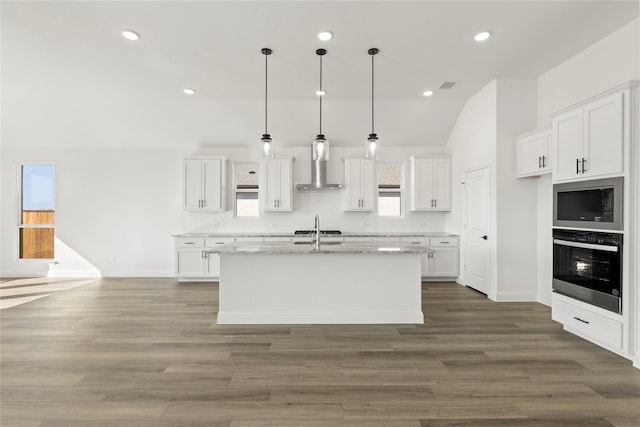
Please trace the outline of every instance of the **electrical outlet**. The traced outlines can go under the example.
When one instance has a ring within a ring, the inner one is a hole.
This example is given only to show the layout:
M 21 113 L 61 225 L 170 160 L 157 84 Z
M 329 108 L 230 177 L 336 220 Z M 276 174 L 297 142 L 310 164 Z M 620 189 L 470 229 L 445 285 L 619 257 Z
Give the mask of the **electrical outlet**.
M 422 227 L 426 227 L 426 223 L 424 222 L 419 222 L 419 226 Z
M 272 223 L 271 222 L 271 227 L 274 228 L 278 228 L 279 224 L 276 222 Z
M 112 263 L 116 263 L 116 256 L 114 255 L 113 254 L 110 258 L 110 262 Z

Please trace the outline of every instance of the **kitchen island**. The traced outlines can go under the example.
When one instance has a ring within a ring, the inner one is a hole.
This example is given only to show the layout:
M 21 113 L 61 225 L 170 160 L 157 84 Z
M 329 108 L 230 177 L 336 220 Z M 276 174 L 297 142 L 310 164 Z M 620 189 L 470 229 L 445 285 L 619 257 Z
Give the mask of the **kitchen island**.
M 220 256 L 219 307 L 218 324 L 333 324 L 424 323 L 421 307 L 421 256 L 430 249 L 423 246 L 383 242 L 321 244 L 281 242 L 234 242 L 207 250 Z

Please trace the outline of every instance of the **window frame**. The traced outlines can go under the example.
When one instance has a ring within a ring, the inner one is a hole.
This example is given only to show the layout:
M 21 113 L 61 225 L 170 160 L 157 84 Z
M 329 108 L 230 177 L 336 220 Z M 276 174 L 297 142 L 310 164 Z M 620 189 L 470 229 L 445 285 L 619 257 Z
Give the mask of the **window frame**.
M 404 161 L 378 161 L 376 164 L 376 184 L 375 182 L 377 207 L 377 214 L 378 218 L 403 219 L 405 215 L 405 163 Z M 388 164 L 397 164 L 400 168 L 400 182 L 398 187 L 390 187 L 392 186 L 381 187 L 378 182 L 377 178 L 379 175 L 378 167 L 381 165 L 386 165 Z M 399 197 L 400 211 L 399 215 L 380 215 L 380 192 L 399 192 Z
M 16 193 L 17 197 L 16 216 L 16 226 L 14 238 L 14 242 L 16 242 L 15 257 L 16 262 L 23 263 L 33 263 L 50 262 L 55 261 L 56 249 L 55 251 L 56 231 L 55 218 L 56 208 L 55 208 L 57 196 L 57 166 L 55 162 L 21 162 L 16 165 L 15 175 L 16 177 Z M 24 196 L 23 189 L 23 172 L 25 166 L 53 166 L 54 170 L 54 192 L 53 196 L 54 202 L 54 224 L 23 224 L 23 200 Z M 37 229 L 40 228 L 53 229 L 53 258 L 25 258 L 21 257 L 21 234 L 23 229 Z
M 239 161 L 237 162 L 233 162 L 232 174 L 233 204 L 233 218 L 244 219 L 260 219 L 260 186 L 261 166 L 260 162 L 254 161 Z M 258 175 L 258 184 L 257 188 L 238 188 L 236 176 L 236 170 L 238 165 L 256 165 L 256 171 Z M 254 216 L 238 216 L 237 211 L 237 193 L 256 193 L 257 197 L 256 199 L 258 204 L 258 215 Z

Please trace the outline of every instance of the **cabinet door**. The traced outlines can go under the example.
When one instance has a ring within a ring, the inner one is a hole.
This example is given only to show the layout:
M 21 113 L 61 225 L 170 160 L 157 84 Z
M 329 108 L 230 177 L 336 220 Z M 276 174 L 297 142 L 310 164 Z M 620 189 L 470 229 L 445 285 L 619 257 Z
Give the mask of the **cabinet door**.
M 433 250 L 429 265 L 429 276 L 440 277 L 458 277 L 458 248 L 448 248 L 432 248 Z
M 375 181 L 374 160 L 352 159 L 345 159 L 345 191 L 344 195 L 345 199 L 345 211 L 372 211 L 374 208 L 375 192 Z
M 178 249 L 176 252 L 176 275 L 179 277 L 202 277 L 204 273 L 203 266 L 204 259 L 203 256 L 203 248 L 199 249 Z
M 449 159 L 436 159 L 434 163 L 433 207 L 438 210 L 449 210 L 451 207 L 451 168 Z
M 552 131 L 549 129 L 542 133 L 542 167 L 541 171 L 546 173 L 550 173 L 552 169 L 551 149 L 552 143 Z
M 542 133 L 528 136 L 517 141 L 518 164 L 518 177 L 530 176 L 537 175 L 542 168 L 542 153 L 545 142 L 545 135 Z
M 374 169 L 375 165 L 373 160 L 361 160 L 361 197 L 362 203 L 361 210 L 372 211 L 374 208 L 376 181 Z
M 290 211 L 292 210 L 292 186 L 293 182 L 292 171 L 292 160 L 279 160 L 278 177 L 279 175 L 279 193 L 278 204 L 279 210 Z
M 265 177 L 265 189 L 263 193 L 264 201 L 263 205 L 265 210 L 270 211 L 292 211 L 292 164 L 291 160 L 269 160 L 264 162 Z
M 584 156 L 583 151 L 583 109 L 580 108 L 563 114 L 555 118 L 552 125 L 554 149 L 554 180 L 565 180 L 575 178 L 581 176 L 581 161 Z
M 188 210 L 199 210 L 202 205 L 202 160 L 184 160 L 183 193 L 183 209 Z
M 585 150 L 584 155 L 586 159 L 585 174 L 592 176 L 623 173 L 623 149 L 624 145 L 623 124 L 623 93 L 618 93 L 586 105 L 584 111 Z
M 264 209 L 269 211 L 278 209 L 278 200 L 280 196 L 279 164 L 277 160 L 268 160 L 263 163 L 263 168 L 265 175 L 265 188 L 263 193 L 264 197 Z
M 435 168 L 434 161 L 429 159 L 412 159 L 411 165 L 412 185 L 412 210 L 420 211 L 433 209 L 433 203 L 435 198 L 433 180 Z
M 222 196 L 223 170 L 222 159 L 208 159 L 202 161 L 203 169 L 203 177 L 202 181 L 203 191 L 203 199 L 202 210 L 211 211 L 222 211 Z

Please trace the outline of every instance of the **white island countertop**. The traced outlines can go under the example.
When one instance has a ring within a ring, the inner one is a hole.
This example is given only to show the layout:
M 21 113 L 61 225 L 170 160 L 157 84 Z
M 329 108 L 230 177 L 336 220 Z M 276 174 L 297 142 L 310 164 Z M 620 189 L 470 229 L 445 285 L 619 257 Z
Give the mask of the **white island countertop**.
M 322 243 L 322 237 L 321 242 L 318 248 L 315 244 L 304 242 L 295 243 L 285 242 L 264 242 L 260 241 L 252 242 L 235 242 L 222 245 L 206 250 L 207 253 L 224 254 L 341 254 L 405 254 L 414 253 L 418 254 L 432 251 L 430 248 L 420 245 L 397 242 L 330 242 Z

